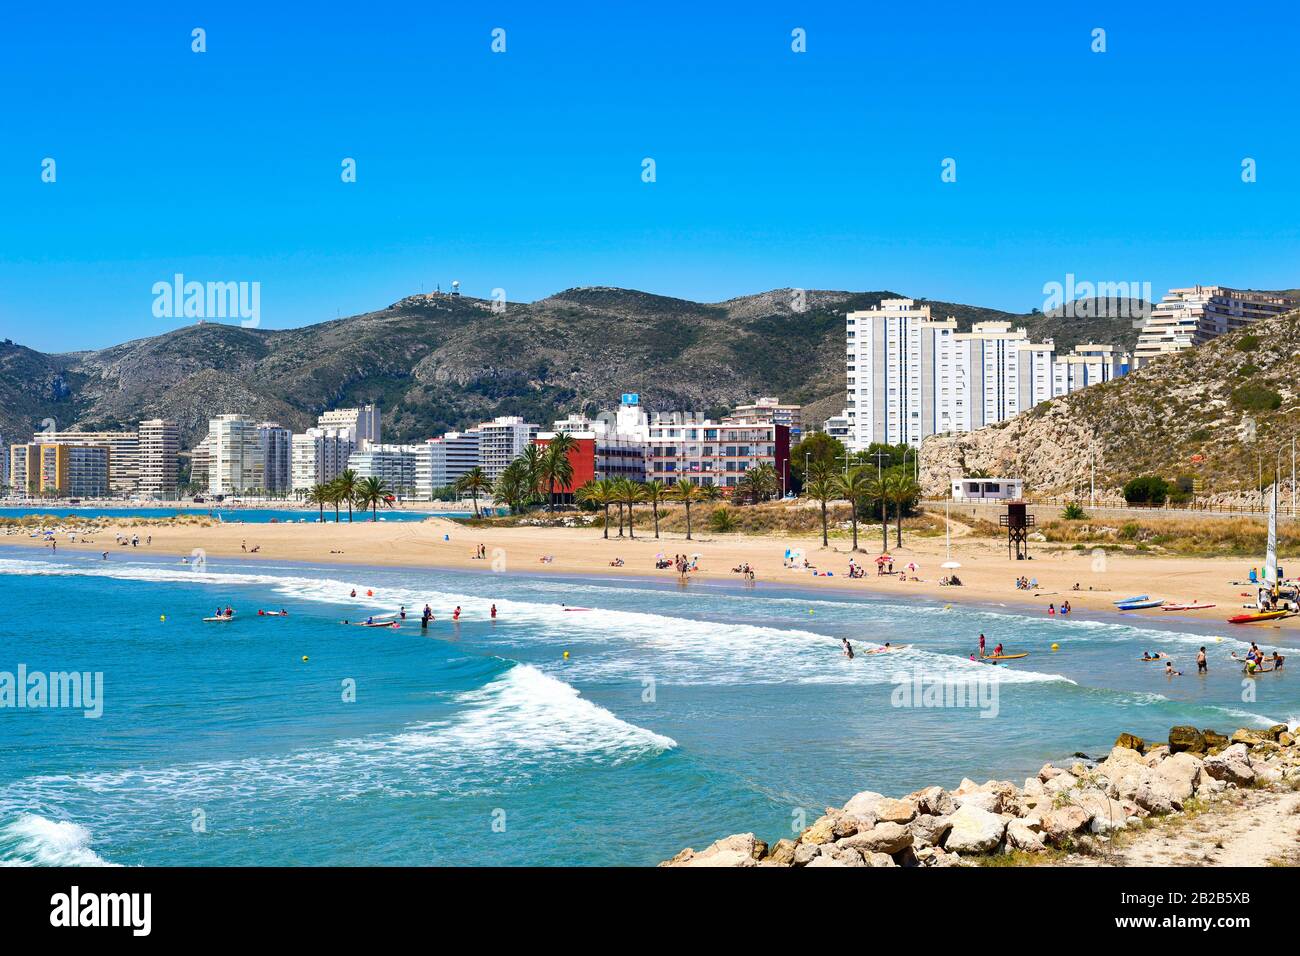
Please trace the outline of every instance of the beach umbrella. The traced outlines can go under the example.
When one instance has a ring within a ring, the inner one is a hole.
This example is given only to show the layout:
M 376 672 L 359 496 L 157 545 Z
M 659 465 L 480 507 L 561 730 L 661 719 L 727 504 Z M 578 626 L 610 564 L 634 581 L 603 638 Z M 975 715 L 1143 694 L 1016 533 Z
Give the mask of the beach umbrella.
M 909 562 L 907 566 L 907 570 L 914 572 L 918 569 L 915 562 Z
M 960 562 L 954 561 L 947 561 L 940 566 L 945 569 L 957 569 L 961 567 Z

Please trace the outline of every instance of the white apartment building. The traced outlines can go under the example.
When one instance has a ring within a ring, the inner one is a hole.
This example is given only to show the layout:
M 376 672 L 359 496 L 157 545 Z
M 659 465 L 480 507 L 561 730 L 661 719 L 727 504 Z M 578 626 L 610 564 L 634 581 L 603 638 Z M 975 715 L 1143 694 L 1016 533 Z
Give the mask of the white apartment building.
M 837 430 L 848 429 L 846 444 L 852 451 L 863 450 L 873 443 L 918 445 L 928 435 L 975 430 L 1007 419 L 1051 397 L 1122 373 L 1124 359 L 1107 346 L 1082 346 L 1077 354 L 1086 361 L 1070 363 L 1059 375 L 1053 342 L 1031 343 L 1025 330 L 1004 322 L 975 323 L 970 332 L 959 333 L 955 319 L 933 320 L 929 307 L 907 299 L 885 299 L 877 308 L 850 313 L 846 319 L 848 405 L 835 421 Z M 1112 364 L 1108 373 L 1097 367 L 1109 358 Z
M 390 445 L 372 444 L 368 449 L 355 451 L 348 460 L 348 467 L 356 473 L 359 479 L 376 478 L 385 481 L 391 494 L 398 495 L 411 495 L 417 491 L 417 459 L 423 453 L 427 453 L 424 446 L 410 445 Z
M 498 417 L 475 428 L 480 436 L 479 464 L 489 479 L 495 481 L 508 464 L 520 455 L 530 443 L 539 430 L 539 425 L 524 422 L 522 418 L 515 416 Z
M 291 488 L 294 492 L 311 490 L 315 486 L 329 483 L 339 476 L 348 466 L 349 459 L 357 448 L 354 433 L 350 428 L 312 428 L 301 434 L 294 434 L 291 439 Z
M 100 446 L 110 449 L 109 468 L 109 493 L 126 495 L 134 493 L 137 489 L 140 476 L 138 432 L 94 432 L 70 430 L 64 431 L 50 430 L 36 432 L 32 439 L 34 443 Z
M 553 422 L 553 431 L 574 434 L 581 433 L 604 437 L 618 437 L 623 439 L 644 442 L 648 437 L 648 415 L 641 409 L 639 393 L 624 393 L 615 412 L 601 412 L 594 420 L 581 412 Z
M 766 422 L 784 425 L 790 429 L 793 442 L 797 441 L 801 431 L 801 421 L 802 407 L 797 404 L 781 403 L 778 397 L 759 397 L 755 402 L 738 406 L 731 412 L 731 418 Z
M 176 422 L 164 419 L 143 420 L 139 424 L 139 480 L 138 489 L 141 494 L 160 499 L 171 499 L 177 496 L 178 488 L 178 455 L 180 450 L 179 429 Z
M 429 440 L 422 446 L 416 460 L 415 491 L 417 497 L 430 499 L 436 489 L 449 487 L 470 470 L 479 465 L 480 443 L 480 434 L 472 429 L 465 432 L 449 432 L 440 437 Z
M 356 445 L 359 450 L 364 450 L 372 444 L 381 443 L 381 413 L 376 405 L 371 404 L 356 408 L 336 409 L 324 412 L 318 419 L 318 428 L 330 430 L 350 429 L 355 437 Z
M 1201 344 L 1219 335 L 1240 329 L 1260 319 L 1285 313 L 1296 307 L 1298 302 L 1277 295 L 1212 286 L 1197 286 L 1171 289 L 1154 308 L 1142 326 L 1134 355 L 1135 367 L 1141 368 L 1160 355 L 1176 353 Z
M 277 494 L 288 493 L 292 488 L 292 434 L 290 430 L 273 422 L 263 422 L 256 426 L 258 440 L 264 467 L 264 488 L 268 493 Z
M 208 440 L 209 460 L 208 489 L 212 495 L 232 495 L 263 488 L 265 479 L 264 466 L 257 426 L 250 417 L 240 415 L 223 415 L 210 420 Z
M 773 467 L 784 490 L 789 480 L 788 470 L 790 441 L 789 427 L 772 423 L 725 419 L 717 423 L 693 413 L 655 415 L 648 427 L 646 470 L 647 478 L 671 484 L 683 479 L 702 485 L 735 486 L 746 471 L 765 462 Z

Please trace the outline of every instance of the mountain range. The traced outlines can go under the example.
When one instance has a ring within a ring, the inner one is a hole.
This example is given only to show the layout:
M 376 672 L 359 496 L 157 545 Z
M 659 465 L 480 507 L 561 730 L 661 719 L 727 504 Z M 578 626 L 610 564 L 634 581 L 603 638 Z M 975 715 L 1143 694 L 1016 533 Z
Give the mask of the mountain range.
M 780 289 L 715 303 L 701 303 L 620 288 L 573 288 L 531 303 L 508 302 L 498 311 L 489 300 L 443 294 L 411 295 L 381 310 L 292 329 L 273 330 L 207 322 L 93 351 L 46 355 L 6 339 L 0 346 L 0 437 L 23 440 L 49 418 L 61 429 L 110 430 L 133 427 L 142 418 L 165 417 L 179 422 L 185 449 L 201 440 L 211 416 L 239 412 L 302 430 L 324 409 L 377 401 L 382 406 L 386 440 L 415 441 L 499 415 L 516 415 L 546 425 L 563 413 L 611 408 L 622 392 L 639 392 L 646 409 L 718 412 L 765 394 L 806 405 L 806 421 L 819 421 L 839 411 L 844 402 L 844 320 L 846 312 L 871 307 L 898 293 Z M 1129 318 L 1068 318 L 1058 314 L 1012 313 L 978 306 L 920 299 L 939 317 L 954 316 L 963 330 L 980 321 L 1006 321 L 1026 328 L 1036 341 L 1050 335 L 1061 352 L 1084 340 L 1132 347 L 1136 333 Z

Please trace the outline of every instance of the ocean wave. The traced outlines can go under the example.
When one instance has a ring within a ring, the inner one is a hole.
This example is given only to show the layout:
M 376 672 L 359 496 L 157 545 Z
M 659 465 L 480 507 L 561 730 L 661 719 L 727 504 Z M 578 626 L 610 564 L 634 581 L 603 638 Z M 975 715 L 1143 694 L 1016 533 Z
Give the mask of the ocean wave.
M 103 859 L 90 848 L 92 837 L 89 829 L 70 821 L 55 821 L 36 814 L 23 813 L 13 822 L 0 828 L 0 866 L 36 866 L 69 867 L 114 866 Z

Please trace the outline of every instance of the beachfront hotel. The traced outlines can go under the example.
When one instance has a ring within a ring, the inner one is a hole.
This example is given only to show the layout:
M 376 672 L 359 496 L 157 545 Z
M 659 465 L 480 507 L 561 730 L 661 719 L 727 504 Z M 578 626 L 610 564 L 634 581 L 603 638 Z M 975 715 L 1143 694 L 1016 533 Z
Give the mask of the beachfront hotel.
M 224 415 L 210 420 L 208 439 L 208 490 L 212 495 L 232 495 L 263 488 L 265 479 L 264 464 L 257 426 L 250 417 L 239 415 Z
M 139 480 L 138 489 L 141 494 L 160 499 L 170 499 L 176 497 L 178 490 L 178 456 L 180 448 L 179 430 L 176 422 L 164 419 L 151 419 L 139 422 Z
M 1204 343 L 1220 335 L 1239 330 L 1261 319 L 1286 313 L 1297 306 L 1296 300 L 1274 294 L 1238 290 L 1225 287 L 1196 285 L 1192 287 L 1171 289 L 1153 309 L 1143 324 L 1134 352 L 1135 368 L 1141 368 L 1159 356 L 1176 353 Z
M 294 492 L 311 490 L 314 486 L 327 484 L 337 478 L 348 466 L 349 460 L 357 448 L 355 434 L 351 428 L 310 428 L 305 433 L 291 435 L 291 488 Z
M 416 461 L 416 493 L 419 498 L 431 498 L 435 490 L 449 487 L 471 470 L 479 465 L 480 435 L 477 430 L 471 429 L 464 432 L 449 432 L 438 438 L 429 439 L 419 451 Z
M 319 415 L 317 424 L 319 428 L 327 430 L 351 430 L 358 450 L 365 450 L 372 444 L 379 444 L 382 440 L 382 426 L 380 409 L 374 403 L 359 407 L 329 410 Z
M 1055 357 L 1053 342 L 1033 343 L 1024 328 L 1013 328 L 1010 322 L 976 322 L 969 333 L 959 332 L 955 318 L 933 319 L 929 305 L 919 305 L 910 299 L 884 299 L 877 308 L 849 313 L 846 319 L 847 404 L 838 423 L 850 450 L 864 450 L 873 443 L 918 445 L 929 435 L 975 430 L 1005 420 L 1046 400 L 1117 376 L 1125 372 L 1128 358 L 1107 345 L 1082 345 L 1069 356 Z
M 411 445 L 393 445 L 371 444 L 367 449 L 355 451 L 349 458 L 348 468 L 355 472 L 359 479 L 375 478 L 384 482 L 391 493 L 406 495 L 415 492 L 417 487 L 417 458 L 424 450 L 423 446 Z
M 94 432 L 74 430 L 48 430 L 34 433 L 32 442 L 42 444 L 66 444 L 82 446 L 90 445 L 101 446 L 110 450 L 109 491 L 104 494 L 131 494 L 137 490 L 140 475 L 139 466 L 139 432 Z
M 111 449 L 104 444 L 82 445 L 64 441 L 57 443 L 34 442 L 10 447 L 10 476 L 15 489 L 31 497 L 99 498 L 108 496 L 110 485 Z
M 650 423 L 647 444 L 647 477 L 670 484 L 685 479 L 705 486 L 734 487 L 746 471 L 765 463 L 771 465 L 775 471 L 783 493 L 789 482 L 790 428 L 770 422 L 725 418 L 717 422 L 688 413 L 668 413 L 654 416 Z
M 258 441 L 264 469 L 263 489 L 269 493 L 274 494 L 288 493 L 292 488 L 292 434 L 290 430 L 273 422 L 264 422 L 256 426 Z
M 488 478 L 494 481 L 509 464 L 522 453 L 539 431 L 539 425 L 524 422 L 522 418 L 515 416 L 504 416 L 479 424 L 475 429 L 480 437 L 479 465 Z

